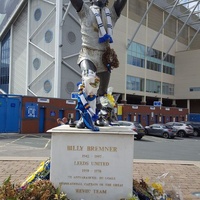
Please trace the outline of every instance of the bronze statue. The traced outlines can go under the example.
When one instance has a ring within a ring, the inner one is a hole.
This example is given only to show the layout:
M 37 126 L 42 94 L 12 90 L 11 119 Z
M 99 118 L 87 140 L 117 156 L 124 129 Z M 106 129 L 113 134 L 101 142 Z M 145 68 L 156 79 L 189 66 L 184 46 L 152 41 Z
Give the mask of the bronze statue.
M 97 131 L 99 127 L 95 127 L 93 123 L 96 122 L 97 125 L 105 125 L 108 123 L 105 120 L 101 121 L 96 111 L 96 107 L 100 112 L 100 116 L 106 115 L 111 113 L 110 111 L 111 107 L 107 95 L 108 86 L 112 69 L 118 67 L 119 63 L 116 55 L 113 49 L 110 48 L 110 43 L 113 43 L 112 32 L 113 34 L 113 28 L 123 9 L 127 1 L 128 0 L 116 0 L 113 5 L 109 10 L 108 6 L 108 0 L 90 0 L 91 5 L 87 5 L 83 0 L 71 0 L 72 5 L 76 10 L 78 14 L 80 19 L 82 39 L 82 47 L 79 54 L 78 63 L 82 71 L 82 83 L 79 84 L 79 97 L 77 109 L 79 109 L 81 113 L 82 117 L 77 125 L 78 128 L 82 128 L 86 127 L 95 131 Z

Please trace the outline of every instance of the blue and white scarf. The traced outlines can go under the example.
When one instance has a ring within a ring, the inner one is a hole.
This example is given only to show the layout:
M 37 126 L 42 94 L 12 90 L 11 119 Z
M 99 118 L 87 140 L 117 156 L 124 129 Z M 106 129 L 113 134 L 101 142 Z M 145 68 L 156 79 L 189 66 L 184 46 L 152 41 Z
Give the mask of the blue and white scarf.
M 91 7 L 90 7 L 96 18 L 99 30 L 99 43 L 103 43 L 104 42 L 109 41 L 109 43 L 113 43 L 112 34 L 113 36 L 113 28 L 111 19 L 110 10 L 106 7 L 105 6 L 102 10 L 104 14 L 105 12 L 107 23 L 107 31 L 105 28 L 102 21 L 100 14 L 100 9 L 98 8 L 97 10 L 97 8 L 93 6 Z

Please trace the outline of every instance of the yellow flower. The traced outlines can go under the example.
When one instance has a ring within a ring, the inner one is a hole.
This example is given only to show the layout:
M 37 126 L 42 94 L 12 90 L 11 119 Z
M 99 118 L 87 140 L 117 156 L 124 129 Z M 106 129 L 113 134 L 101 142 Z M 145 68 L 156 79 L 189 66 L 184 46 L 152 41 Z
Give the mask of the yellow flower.
M 116 104 L 114 103 L 116 103 L 114 98 L 112 94 L 107 94 L 107 97 L 109 101 L 113 108 Z
M 161 184 L 159 183 L 154 183 L 156 182 L 152 183 L 152 185 L 151 186 L 161 194 L 163 194 L 163 188 Z
M 150 179 L 147 177 L 144 181 L 148 184 L 149 182 L 150 184 Z

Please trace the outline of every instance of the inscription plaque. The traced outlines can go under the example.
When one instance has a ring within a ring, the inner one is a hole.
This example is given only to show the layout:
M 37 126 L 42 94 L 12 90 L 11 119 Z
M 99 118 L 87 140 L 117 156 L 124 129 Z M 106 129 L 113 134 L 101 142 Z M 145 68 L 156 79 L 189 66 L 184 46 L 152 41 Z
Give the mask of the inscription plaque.
M 120 129 L 120 127 L 114 128 L 110 127 L 108 128 L 104 127 L 100 129 L 100 132 L 93 132 L 87 129 L 81 129 L 71 128 L 65 125 L 53 129 L 47 132 L 52 132 L 51 149 L 51 166 L 50 179 L 56 187 L 60 186 L 62 191 L 64 191 L 71 200 L 82 200 L 80 199 L 88 200 L 119 200 L 122 198 L 127 198 L 132 191 L 133 157 L 133 145 L 134 139 L 132 130 L 126 129 Z

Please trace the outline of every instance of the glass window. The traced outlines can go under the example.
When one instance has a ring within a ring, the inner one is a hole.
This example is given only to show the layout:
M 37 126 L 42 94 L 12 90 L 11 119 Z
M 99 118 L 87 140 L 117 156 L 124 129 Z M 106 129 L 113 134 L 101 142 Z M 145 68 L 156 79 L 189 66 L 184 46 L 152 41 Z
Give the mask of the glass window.
M 153 70 L 156 71 L 161 72 L 161 65 L 160 64 L 149 61 L 147 61 L 147 69 Z
M 148 47 L 147 50 L 147 56 L 155 58 L 161 60 L 162 58 L 162 52 L 158 50 L 151 48 Z
M 49 43 L 53 40 L 53 32 L 51 30 L 47 30 L 49 31 L 46 31 L 45 36 L 45 40 L 48 44 Z
M 161 86 L 161 82 L 151 80 L 147 79 L 146 82 L 146 92 L 155 93 L 161 93 L 161 89 L 160 91 Z
M 42 13 L 41 9 L 39 8 L 37 8 L 34 13 L 34 17 L 36 21 L 39 21 L 41 17 Z
M 0 68 L 0 87 L 4 92 L 8 93 L 9 81 L 9 75 L 10 59 L 10 32 L 9 32 L 2 41 L 1 46 L 1 51 Z
M 49 93 L 51 91 L 52 87 L 52 85 L 50 81 L 48 80 L 47 79 L 44 83 L 44 89 L 46 93 Z
M 175 73 L 175 69 L 169 66 L 163 65 L 163 73 L 169 74 L 170 75 L 174 75 Z
M 142 78 L 130 76 L 127 76 L 127 90 L 142 91 L 144 91 L 144 79 Z
M 144 68 L 144 64 L 145 52 L 145 46 L 141 44 L 133 42 L 132 42 L 128 51 L 127 59 L 127 63 L 131 65 L 134 65 L 135 66 Z
M 35 70 L 38 70 L 40 68 L 41 64 L 41 60 L 39 58 L 35 58 L 33 61 L 33 66 Z
M 175 64 L 174 66 L 175 61 L 175 57 L 171 55 L 163 53 L 163 56 L 167 55 L 164 61 L 162 61 L 162 52 L 158 50 L 148 47 L 147 46 L 147 51 L 146 53 L 146 48 L 144 45 L 134 42 L 132 42 L 129 48 L 127 55 L 127 63 L 135 66 L 144 68 L 145 66 L 145 58 L 147 62 L 147 69 L 153 70 L 156 71 L 161 72 L 161 67 L 163 64 L 163 73 L 169 74 L 171 75 L 175 75 Z
M 5 26 L 6 22 L 7 23 L 11 16 L 14 11 L 19 4 L 20 0 L 1 0 L 0 3 L 0 32 L 2 31 Z
M 163 81 L 162 88 L 162 93 L 166 95 L 174 95 L 174 85 L 173 84 L 165 83 Z
M 144 68 L 144 59 L 139 58 L 134 56 L 128 55 L 127 56 L 127 63 L 131 65 L 134 65 L 135 66 Z
M 175 64 L 175 56 L 174 56 L 167 54 L 167 55 L 164 60 L 165 61 L 170 63 Z M 164 52 L 163 57 L 166 55 Z
M 141 44 L 137 43 L 137 52 L 142 55 L 145 55 L 145 46 Z
M 190 90 L 190 92 L 196 91 L 200 91 L 200 87 L 191 87 Z

